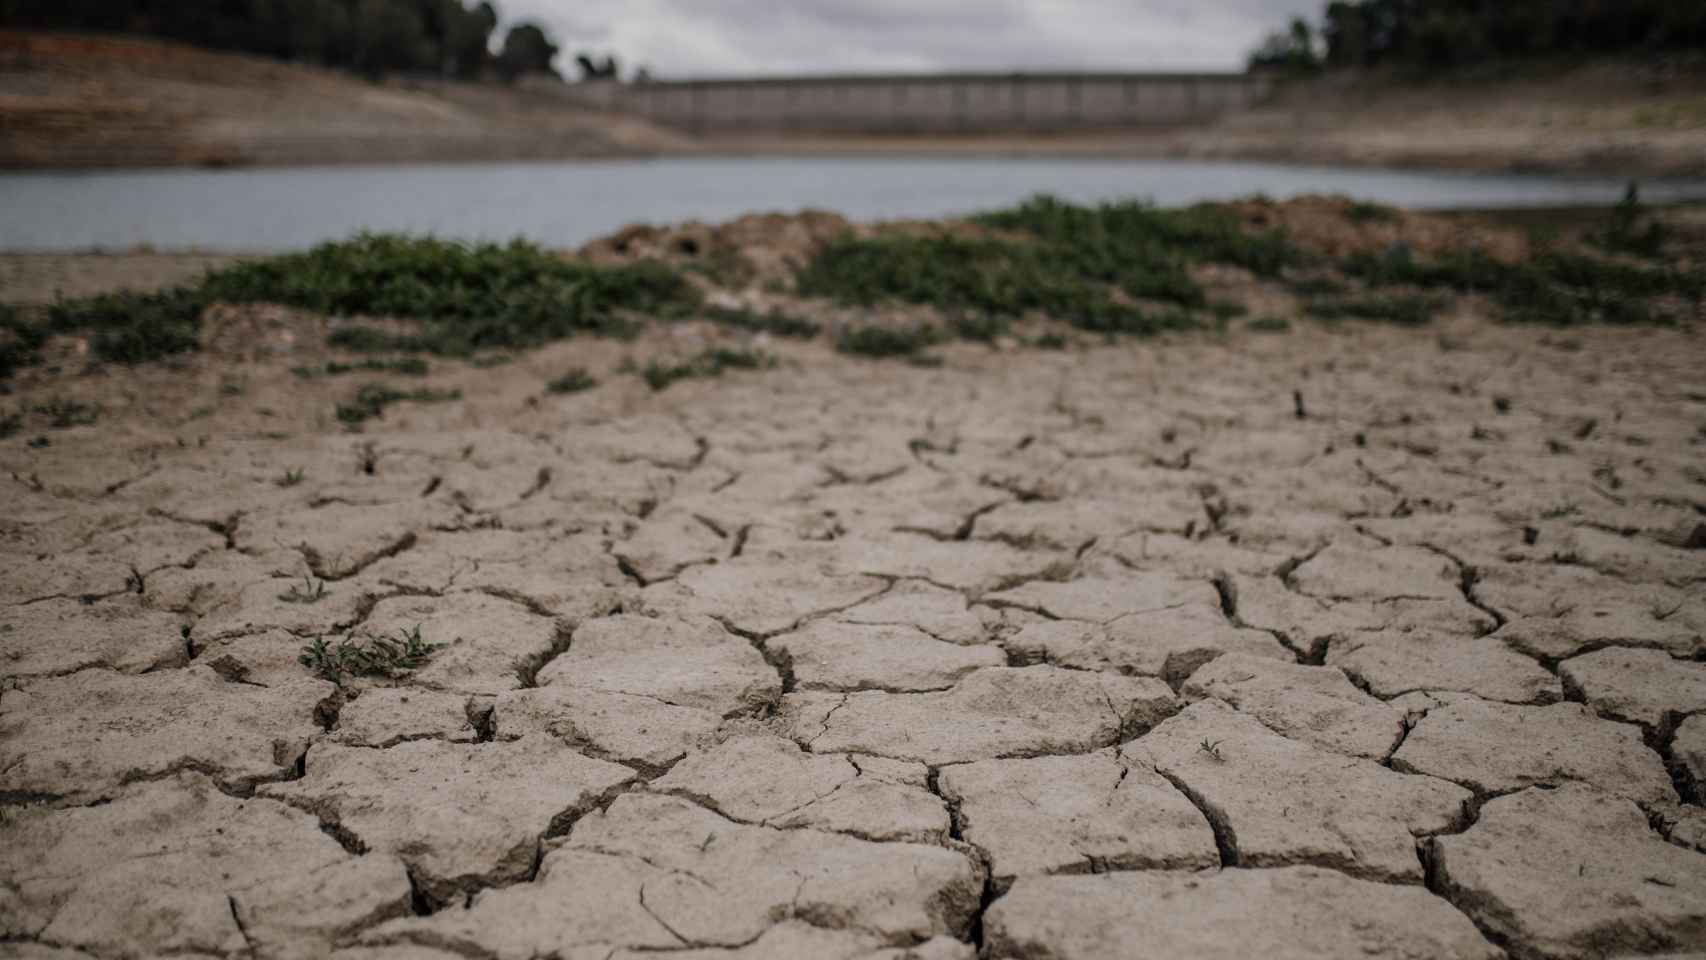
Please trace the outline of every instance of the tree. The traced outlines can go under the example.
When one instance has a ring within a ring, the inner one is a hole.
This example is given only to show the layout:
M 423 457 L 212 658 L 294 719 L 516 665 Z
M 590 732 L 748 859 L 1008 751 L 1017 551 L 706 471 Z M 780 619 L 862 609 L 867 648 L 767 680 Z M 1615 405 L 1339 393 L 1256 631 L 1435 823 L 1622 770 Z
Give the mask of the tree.
M 352 67 L 371 77 L 378 77 L 389 71 L 419 69 L 433 65 L 432 46 L 418 12 L 391 0 L 358 0 L 352 24 L 353 44 Z
M 528 22 L 513 26 L 506 35 L 497 63 L 500 74 L 508 83 L 519 77 L 531 73 L 557 74 L 552 64 L 559 50 L 540 26 L 534 23 Z
M 1308 22 L 1301 18 L 1294 18 L 1288 31 L 1271 34 L 1258 49 L 1251 54 L 1249 63 L 1252 68 L 1276 68 L 1303 71 L 1316 69 L 1319 65 L 1314 42 L 1314 32 Z
M 619 67 L 616 58 L 612 56 L 606 56 L 602 62 L 596 61 L 590 53 L 582 52 L 576 56 L 576 62 L 581 72 L 582 80 L 614 80 L 618 78 Z

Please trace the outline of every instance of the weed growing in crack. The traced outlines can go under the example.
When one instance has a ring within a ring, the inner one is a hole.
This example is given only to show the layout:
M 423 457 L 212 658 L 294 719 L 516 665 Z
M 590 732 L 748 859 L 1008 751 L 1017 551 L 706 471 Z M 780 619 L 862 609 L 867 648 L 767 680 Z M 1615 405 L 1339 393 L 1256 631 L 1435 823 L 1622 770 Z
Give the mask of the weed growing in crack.
M 582 392 L 592 389 L 598 385 L 598 381 L 584 369 L 576 367 L 567 371 L 562 375 L 548 382 L 546 386 L 546 391 L 551 394 L 570 394 Z
M 294 585 L 287 591 L 279 595 L 278 599 L 284 602 L 302 604 L 313 604 L 318 602 L 327 595 L 327 587 L 324 581 L 317 581 L 308 575 L 304 575 L 302 585 Z
M 1226 741 L 1222 740 L 1216 741 L 1211 741 L 1205 738 L 1199 746 L 1199 750 L 1217 762 L 1225 762 L 1225 758 L 1221 752 L 1219 747 Z
M 370 637 L 360 644 L 350 635 L 333 647 L 321 636 L 303 647 L 298 659 L 300 663 L 322 678 L 341 685 L 345 676 L 365 676 L 392 677 L 399 673 L 416 669 L 424 664 L 435 650 L 441 649 L 444 645 L 427 643 L 422 639 L 420 626 L 416 625 L 411 631 L 398 630 L 397 639 Z
M 0 415 L 0 439 L 8 439 L 21 431 L 24 422 L 22 413 L 13 413 L 11 414 Z
M 776 366 L 775 358 L 759 350 L 724 348 L 712 348 L 684 361 L 670 363 L 654 360 L 650 361 L 638 371 L 642 379 L 655 391 L 665 390 L 675 382 L 686 379 L 718 377 L 728 370 L 743 370 L 764 369 Z
M 305 471 L 301 468 L 289 468 L 274 483 L 281 488 L 290 488 L 301 484 L 305 478 Z
M 358 425 L 368 420 L 382 417 L 385 409 L 396 402 L 439 403 L 461 400 L 461 390 L 443 391 L 423 387 L 412 391 L 400 391 L 384 384 L 372 383 L 362 386 L 350 403 L 336 405 L 336 416 L 340 422 L 353 426 Z

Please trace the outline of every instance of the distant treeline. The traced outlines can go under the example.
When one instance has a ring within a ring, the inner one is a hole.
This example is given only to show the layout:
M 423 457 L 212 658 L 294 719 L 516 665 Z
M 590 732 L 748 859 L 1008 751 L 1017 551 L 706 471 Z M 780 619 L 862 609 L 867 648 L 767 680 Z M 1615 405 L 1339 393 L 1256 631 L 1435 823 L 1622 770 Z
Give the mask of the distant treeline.
M 1495 59 L 1547 54 L 1672 49 L 1706 49 L 1706 0 L 1348 0 L 1328 3 L 1319 29 L 1300 19 L 1287 32 L 1274 34 L 1250 59 L 1256 66 L 1368 66 L 1391 62 L 1430 65 L 1452 65 Z
M 466 80 L 495 75 L 508 80 L 530 72 L 553 72 L 552 61 L 558 50 L 542 28 L 529 22 L 510 28 L 498 53 L 492 53 L 492 39 L 500 17 L 490 1 L 467 7 L 461 0 L 0 0 L 0 24 L 13 27 L 143 34 L 218 49 L 350 69 L 374 76 L 392 72 L 424 72 Z

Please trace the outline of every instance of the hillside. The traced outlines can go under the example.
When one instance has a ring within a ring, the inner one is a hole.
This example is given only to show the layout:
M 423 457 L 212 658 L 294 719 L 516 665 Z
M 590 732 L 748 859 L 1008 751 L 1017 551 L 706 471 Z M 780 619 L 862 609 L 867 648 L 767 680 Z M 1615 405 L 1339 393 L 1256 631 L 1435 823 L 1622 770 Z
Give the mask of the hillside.
M 344 73 L 142 39 L 0 32 L 0 167 L 275 164 L 540 159 L 648 154 L 682 147 L 680 138 L 644 123 L 575 108 L 544 91 L 419 81 L 373 84 Z
M 1594 174 L 1623 177 L 1706 176 L 1706 63 L 1678 59 L 1523 62 L 1425 74 L 1391 68 L 1341 70 L 1287 84 L 1271 104 L 1214 122 L 1179 127 L 1050 135 L 938 136 L 845 136 L 763 135 L 702 140 L 639 120 L 571 105 L 543 87 L 504 88 L 415 79 L 371 84 L 349 74 L 147 40 L 0 31 L 0 167 L 362 163 L 537 160 L 698 152 L 789 154 L 831 153 L 1151 157 Z
M 1141 130 L 1111 130 L 1046 136 L 1020 135 L 902 137 L 768 136 L 725 137 L 710 144 L 713 149 L 757 153 L 924 153 L 945 155 L 1078 156 L 1270 161 L 1287 163 L 1603 175 L 1617 177 L 1706 177 L 1706 65 L 1603 59 L 1592 62 L 1524 63 L 1426 75 L 1389 69 L 1337 71 L 1288 82 L 1273 100 L 1258 109 L 1202 124 Z

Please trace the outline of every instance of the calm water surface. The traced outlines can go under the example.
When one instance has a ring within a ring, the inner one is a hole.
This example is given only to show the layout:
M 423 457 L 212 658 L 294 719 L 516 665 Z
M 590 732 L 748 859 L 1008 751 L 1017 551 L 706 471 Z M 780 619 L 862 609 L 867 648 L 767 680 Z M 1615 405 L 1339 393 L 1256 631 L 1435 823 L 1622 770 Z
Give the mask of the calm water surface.
M 1622 182 L 1602 179 L 1301 167 L 1264 164 L 1108 160 L 916 158 L 678 158 L 600 163 L 445 165 L 0 174 L 0 250 L 62 250 L 147 244 L 166 249 L 268 251 L 298 248 L 363 230 L 406 231 L 470 240 L 524 237 L 552 246 L 573 246 L 636 222 L 667 223 L 686 219 L 725 220 L 753 211 L 834 210 L 856 219 L 945 216 L 1007 205 L 1041 191 L 1084 202 L 1137 197 L 1168 206 L 1261 193 L 1282 198 L 1304 193 L 1336 193 L 1414 208 L 1472 208 L 1608 204 L 1620 197 Z M 1706 181 L 1646 183 L 1647 200 L 1706 198 Z

